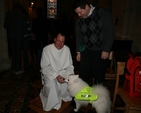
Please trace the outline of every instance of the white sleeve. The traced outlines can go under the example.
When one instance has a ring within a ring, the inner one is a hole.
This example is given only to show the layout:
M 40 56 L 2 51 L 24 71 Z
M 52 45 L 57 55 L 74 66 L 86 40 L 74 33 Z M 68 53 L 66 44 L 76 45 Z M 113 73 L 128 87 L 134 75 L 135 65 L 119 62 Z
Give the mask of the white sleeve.
M 64 58 L 65 59 L 65 63 L 68 65 L 66 66 L 65 67 L 61 72 L 60 70 L 59 74 L 65 76 L 66 77 L 70 75 L 70 74 L 74 74 L 74 68 L 72 60 L 72 55 L 71 57 L 70 49 L 67 49 L 66 54 L 67 52 L 67 56 L 66 55 L 63 55 L 67 57 Z
M 47 48 L 44 48 L 42 53 L 41 62 L 41 71 L 43 75 L 47 77 L 51 80 L 55 79 L 58 75 L 58 73 L 52 70 L 50 63 L 49 56 L 48 57 L 48 52 Z

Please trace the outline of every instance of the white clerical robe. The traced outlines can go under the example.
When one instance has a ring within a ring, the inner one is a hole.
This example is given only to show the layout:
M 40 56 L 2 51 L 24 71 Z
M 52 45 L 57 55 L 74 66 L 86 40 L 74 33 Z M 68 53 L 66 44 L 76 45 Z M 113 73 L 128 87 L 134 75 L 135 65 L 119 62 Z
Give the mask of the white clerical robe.
M 42 102 L 43 108 L 45 111 L 49 111 L 52 109 L 56 109 L 56 110 L 60 109 L 62 101 L 71 101 L 72 99 L 72 98 L 69 93 L 67 89 L 68 84 L 66 83 L 62 83 L 62 84 L 57 81 L 56 77 L 59 75 L 63 76 L 65 78 L 71 74 L 74 74 L 74 67 L 72 63 L 72 59 L 70 51 L 70 50 L 65 44 L 64 47 L 60 50 L 59 50 L 53 45 L 55 44 L 50 44 L 43 49 L 41 61 L 41 66 L 42 80 L 43 88 L 41 89 L 40 96 Z

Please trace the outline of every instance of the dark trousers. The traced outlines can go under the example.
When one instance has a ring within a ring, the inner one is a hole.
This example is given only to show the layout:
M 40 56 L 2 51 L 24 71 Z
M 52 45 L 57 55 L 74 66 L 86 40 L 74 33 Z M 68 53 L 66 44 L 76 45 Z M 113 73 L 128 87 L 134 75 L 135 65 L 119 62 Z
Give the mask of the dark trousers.
M 29 49 L 29 37 L 24 37 L 23 44 L 23 53 L 24 65 L 24 69 L 27 69 L 29 66 L 29 53 L 28 55 Z
M 15 72 L 20 71 L 21 67 L 21 58 L 22 44 L 22 39 L 14 40 L 15 39 L 10 39 L 10 44 L 12 55 L 12 70 Z
M 101 55 L 102 51 L 100 50 L 95 51 L 93 50 L 87 49 L 81 53 L 81 67 L 80 76 L 85 82 L 89 83 L 90 76 L 91 77 L 95 78 L 94 79 L 94 83 L 96 84 L 98 83 L 102 83 L 104 82 L 106 69 L 107 60 L 105 60 L 101 59 Z

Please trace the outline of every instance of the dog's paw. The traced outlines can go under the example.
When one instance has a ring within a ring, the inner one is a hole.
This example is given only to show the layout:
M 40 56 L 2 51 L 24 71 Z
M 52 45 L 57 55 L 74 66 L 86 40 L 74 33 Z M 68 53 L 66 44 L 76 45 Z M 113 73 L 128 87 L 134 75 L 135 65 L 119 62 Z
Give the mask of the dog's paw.
M 75 112 L 78 112 L 78 109 L 74 109 Z

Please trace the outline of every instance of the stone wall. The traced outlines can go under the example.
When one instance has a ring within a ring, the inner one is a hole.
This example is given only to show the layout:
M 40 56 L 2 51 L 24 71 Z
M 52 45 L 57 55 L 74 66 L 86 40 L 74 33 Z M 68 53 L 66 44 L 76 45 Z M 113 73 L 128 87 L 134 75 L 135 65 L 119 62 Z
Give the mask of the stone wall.
M 7 44 L 8 46 L 7 41 L 6 31 L 3 27 L 5 14 L 5 0 L 0 0 L 0 72 L 6 70 L 10 69 L 11 67 L 11 62 L 9 58 L 8 57 L 8 47 Z

